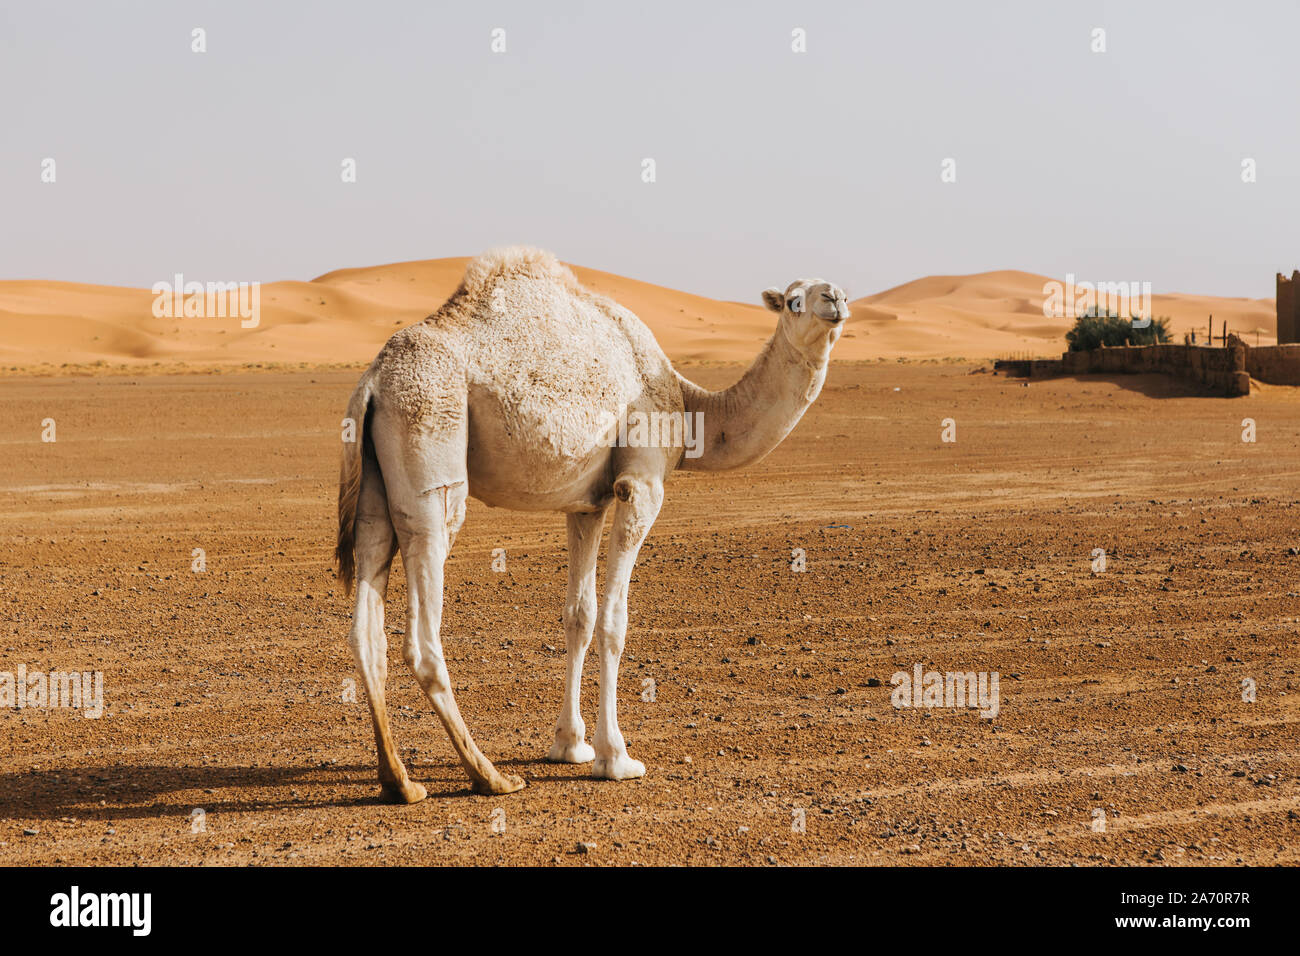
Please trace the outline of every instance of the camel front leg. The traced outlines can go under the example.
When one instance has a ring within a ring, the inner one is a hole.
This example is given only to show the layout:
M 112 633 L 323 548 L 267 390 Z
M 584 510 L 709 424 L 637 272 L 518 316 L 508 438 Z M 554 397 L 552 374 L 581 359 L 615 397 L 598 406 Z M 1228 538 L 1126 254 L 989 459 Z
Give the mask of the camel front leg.
M 568 589 L 563 614 L 563 620 L 566 642 L 566 670 L 563 701 L 555 729 L 555 739 L 546 758 L 553 762 L 582 763 L 594 760 L 594 749 L 585 741 L 586 727 L 580 712 L 580 686 L 584 660 L 593 635 L 597 608 L 596 569 L 601 534 L 606 512 L 602 510 L 588 514 L 576 513 L 567 515 L 567 527 L 569 560 Z
M 631 574 L 641 547 L 659 512 L 663 499 L 662 480 L 637 478 L 623 475 L 613 483 L 617 501 L 611 530 L 604 596 L 597 616 L 596 629 L 599 657 L 600 693 L 596 727 L 593 739 L 595 755 L 592 774 L 599 778 L 621 780 L 644 776 L 644 764 L 628 756 L 624 738 L 618 726 L 617 713 L 617 690 L 618 670 L 626 634 L 628 588 Z

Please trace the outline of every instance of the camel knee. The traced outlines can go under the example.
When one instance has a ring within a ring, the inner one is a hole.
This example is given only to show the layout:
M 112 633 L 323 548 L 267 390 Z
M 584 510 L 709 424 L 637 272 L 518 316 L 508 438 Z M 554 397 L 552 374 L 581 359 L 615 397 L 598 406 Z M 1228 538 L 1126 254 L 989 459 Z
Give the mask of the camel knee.
M 626 631 L 626 609 L 620 614 L 616 609 L 602 614 L 595 629 L 599 650 L 603 653 L 611 654 L 616 658 L 621 656 L 625 645 Z
M 574 599 L 566 602 L 563 613 L 563 622 L 566 634 L 571 639 L 578 639 L 584 642 L 589 641 L 595 624 L 596 600 L 594 592 L 584 591 Z

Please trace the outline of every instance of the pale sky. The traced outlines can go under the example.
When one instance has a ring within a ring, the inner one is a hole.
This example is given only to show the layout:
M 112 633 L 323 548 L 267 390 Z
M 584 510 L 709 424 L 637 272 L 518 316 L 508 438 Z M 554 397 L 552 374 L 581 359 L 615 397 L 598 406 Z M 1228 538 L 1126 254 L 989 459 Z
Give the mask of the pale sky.
M 761 288 L 819 274 L 862 296 L 924 275 L 1015 269 L 1096 281 L 1150 281 L 1155 291 L 1271 297 L 1275 272 L 1300 267 L 1300 2 L 1208 2 L 690 2 L 90 2 L 0 1 L 0 276 L 146 286 L 180 272 L 197 281 L 307 279 L 337 268 L 458 255 L 516 242 L 545 246 L 565 260 L 701 294 L 756 303 Z M 206 30 L 207 53 L 190 52 L 194 27 Z M 357 182 L 341 182 L 341 162 L 356 158 Z M 807 53 L 791 51 L 794 29 L 806 30 Z M 492 29 L 505 29 L 506 52 L 492 52 Z M 956 182 L 940 181 L 944 159 L 956 160 Z M 1093 28 L 1105 29 L 1105 53 L 1092 53 Z M 1242 182 L 1242 161 L 1255 160 L 1257 182 Z M 41 182 L 44 159 L 55 159 L 56 182 Z M 656 182 L 642 182 L 643 159 L 654 159 Z

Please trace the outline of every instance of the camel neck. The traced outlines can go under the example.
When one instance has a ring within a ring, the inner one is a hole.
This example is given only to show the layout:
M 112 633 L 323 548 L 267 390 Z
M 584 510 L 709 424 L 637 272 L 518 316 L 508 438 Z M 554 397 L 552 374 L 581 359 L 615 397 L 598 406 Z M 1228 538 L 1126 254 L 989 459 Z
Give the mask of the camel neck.
M 702 414 L 703 452 L 698 458 L 684 458 L 679 465 L 682 469 L 712 471 L 741 467 L 760 460 L 785 438 L 820 392 L 826 374 L 826 365 L 808 358 L 791 343 L 781 324 L 744 375 L 731 387 L 717 391 L 703 389 L 679 375 L 686 412 Z

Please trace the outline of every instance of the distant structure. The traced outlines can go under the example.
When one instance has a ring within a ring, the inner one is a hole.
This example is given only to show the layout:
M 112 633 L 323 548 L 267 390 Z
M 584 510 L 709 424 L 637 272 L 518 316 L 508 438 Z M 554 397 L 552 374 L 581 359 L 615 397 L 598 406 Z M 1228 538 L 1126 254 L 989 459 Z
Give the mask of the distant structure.
M 1294 270 L 1291 278 L 1287 279 L 1283 274 L 1277 273 L 1276 280 L 1277 344 L 1300 343 L 1300 270 Z

